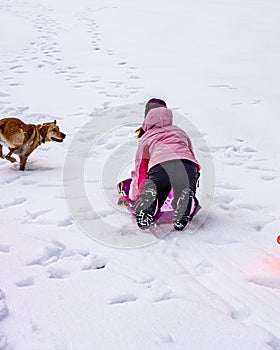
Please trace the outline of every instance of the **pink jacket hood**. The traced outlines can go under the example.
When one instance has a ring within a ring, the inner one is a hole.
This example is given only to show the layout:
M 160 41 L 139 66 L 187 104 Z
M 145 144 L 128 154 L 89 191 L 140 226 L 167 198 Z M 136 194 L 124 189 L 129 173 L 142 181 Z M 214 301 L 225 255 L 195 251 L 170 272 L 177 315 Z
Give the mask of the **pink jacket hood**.
M 160 108 L 151 109 L 148 113 L 142 125 L 142 127 L 145 132 L 153 128 L 154 127 L 166 127 L 172 125 L 173 121 L 173 116 L 172 111 L 164 107 L 158 107 Z
M 142 125 L 142 127 L 145 132 L 143 136 L 139 139 L 138 148 L 136 153 L 134 170 L 132 170 L 131 175 L 132 180 L 129 193 L 129 198 L 133 201 L 138 199 L 143 188 L 148 171 L 154 166 L 163 162 L 175 159 L 186 159 L 196 164 L 199 171 L 200 166 L 194 155 L 191 141 L 187 134 L 178 126 L 172 125 L 173 117 L 171 110 L 164 107 L 158 107 L 149 111 Z

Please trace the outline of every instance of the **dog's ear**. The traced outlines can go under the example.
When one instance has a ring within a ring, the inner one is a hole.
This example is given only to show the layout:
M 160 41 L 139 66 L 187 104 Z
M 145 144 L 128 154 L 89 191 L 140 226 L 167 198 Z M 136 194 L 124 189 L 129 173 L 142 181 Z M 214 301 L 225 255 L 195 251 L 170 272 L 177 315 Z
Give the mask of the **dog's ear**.
M 56 124 L 56 120 L 54 120 L 54 124 Z

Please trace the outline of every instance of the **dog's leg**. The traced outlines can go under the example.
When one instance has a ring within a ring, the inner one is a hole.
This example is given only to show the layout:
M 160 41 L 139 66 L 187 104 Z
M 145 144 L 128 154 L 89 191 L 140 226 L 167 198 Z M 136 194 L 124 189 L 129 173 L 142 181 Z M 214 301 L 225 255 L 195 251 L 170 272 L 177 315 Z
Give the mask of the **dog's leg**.
M 20 170 L 23 171 L 25 170 L 26 160 L 27 162 L 27 156 L 25 155 L 21 155 L 19 156 L 20 158 Z
M 2 148 L 2 146 L 0 143 L 0 158 L 3 158 L 4 159 Z
M 16 159 L 12 157 L 11 156 L 16 149 L 17 148 L 12 148 L 14 149 L 10 149 L 10 151 L 5 157 L 6 159 L 13 163 L 16 162 Z

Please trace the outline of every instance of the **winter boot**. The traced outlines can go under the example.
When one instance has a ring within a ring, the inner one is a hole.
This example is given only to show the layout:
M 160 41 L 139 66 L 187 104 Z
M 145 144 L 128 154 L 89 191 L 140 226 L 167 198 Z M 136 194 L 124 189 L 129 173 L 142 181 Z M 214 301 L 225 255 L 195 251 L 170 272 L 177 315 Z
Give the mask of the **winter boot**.
M 192 205 L 192 202 L 194 195 L 193 191 L 188 188 L 185 188 L 182 192 L 179 198 L 177 203 L 177 207 L 175 210 L 173 220 L 173 225 L 174 229 L 179 231 L 184 229 L 188 223 L 192 218 L 190 214 L 191 209 Z
M 156 196 L 157 194 L 155 189 L 145 189 L 141 196 L 141 197 L 136 203 L 134 207 L 134 209 L 136 213 L 136 220 L 139 228 L 144 229 L 148 228 L 151 224 L 153 221 L 157 202 L 156 201 Z
M 138 214 L 137 212 L 136 220 L 138 227 L 142 229 L 145 229 L 149 227 L 153 221 L 153 219 L 154 219 L 152 214 L 150 214 L 144 210 L 141 210 Z

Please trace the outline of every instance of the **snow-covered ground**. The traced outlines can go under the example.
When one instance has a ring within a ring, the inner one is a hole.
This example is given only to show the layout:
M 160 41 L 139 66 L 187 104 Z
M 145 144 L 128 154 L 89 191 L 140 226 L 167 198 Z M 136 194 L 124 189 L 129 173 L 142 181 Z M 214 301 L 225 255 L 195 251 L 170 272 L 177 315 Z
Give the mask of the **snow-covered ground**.
M 78 1 L 32 0 L 0 0 L 0 117 L 15 116 L 29 123 L 39 123 L 55 119 L 67 137 L 62 144 L 49 143 L 41 146 L 30 156 L 25 172 L 18 172 L 18 166 L 0 158 L 0 350 L 57 350 L 128 349 L 133 350 L 184 349 L 280 349 L 280 247 L 275 240 L 280 233 L 279 193 L 280 189 L 279 120 L 280 1 L 224 0 L 171 1 L 83 0 Z M 114 185 L 121 177 L 128 175 L 136 145 L 132 131 L 141 122 L 143 103 L 154 96 L 164 98 L 171 108 L 185 118 L 186 124 L 200 132 L 192 135 L 198 156 L 204 165 L 200 193 L 204 207 L 187 230 L 179 233 L 160 225 L 156 236 L 150 232 L 139 232 L 127 213 L 113 205 L 118 198 Z M 78 204 L 80 213 L 70 208 L 74 202 Z M 122 246 L 144 246 L 132 249 L 116 248 Z M 81 227 L 80 215 L 87 226 Z M 86 203 L 80 188 L 89 199 Z M 215 195 L 210 194 L 214 183 Z M 109 232 L 101 229 L 110 226 Z

